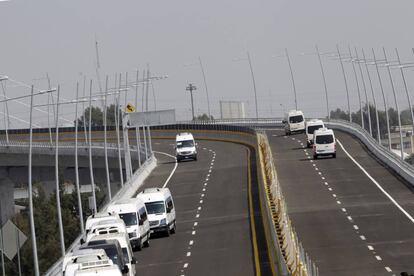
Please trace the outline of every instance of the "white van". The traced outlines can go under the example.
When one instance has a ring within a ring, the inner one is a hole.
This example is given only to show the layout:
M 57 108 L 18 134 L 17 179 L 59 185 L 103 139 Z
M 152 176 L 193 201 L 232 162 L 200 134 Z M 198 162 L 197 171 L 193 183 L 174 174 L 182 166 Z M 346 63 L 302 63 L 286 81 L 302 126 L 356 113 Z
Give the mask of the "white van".
M 88 245 L 93 245 L 98 244 L 104 241 L 115 240 L 119 241 L 118 242 L 121 247 L 124 259 L 124 263 L 128 266 L 129 272 L 128 276 L 135 276 L 136 274 L 136 267 L 135 269 L 136 260 L 133 254 L 133 253 L 129 240 L 128 235 L 125 231 L 124 233 L 106 234 L 96 236 L 92 237 L 90 241 L 89 240 Z
M 118 266 L 113 264 L 113 263 L 110 259 L 106 259 L 106 260 L 97 261 L 93 262 L 82 263 L 79 265 L 79 269 L 75 271 L 73 275 L 76 276 L 94 276 L 98 275 L 103 276 L 122 276 L 122 274 Z
M 182 160 L 187 159 L 192 159 L 196 161 L 197 159 L 197 153 L 196 144 L 193 135 L 190 133 L 180 133 L 176 135 L 176 143 L 175 147 L 176 153 L 176 159 L 178 163 Z
M 313 154 L 313 158 L 316 159 L 320 156 L 332 155 L 333 158 L 336 158 L 336 142 L 334 133 L 332 129 L 323 128 L 315 131 L 314 134 Z
M 164 232 L 168 236 L 176 231 L 176 213 L 174 204 L 172 196 L 170 190 L 167 188 L 148 188 L 143 191 L 136 196 L 141 199 L 145 202 L 148 213 L 149 220 L 152 233 L 157 232 Z
M 103 260 L 108 258 L 104 250 L 102 249 L 78 249 L 73 251 L 66 254 L 63 260 L 62 265 L 62 272 L 64 276 L 69 276 L 74 275 L 74 272 L 79 269 L 79 264 L 83 262 Z
M 313 142 L 313 137 L 314 131 L 325 127 L 323 121 L 318 119 L 314 119 L 307 122 L 306 123 L 306 131 L 305 129 L 307 141 L 307 146 L 308 148 L 312 146 Z
M 91 238 L 99 235 L 109 234 L 124 233 L 128 235 L 127 229 L 125 224 L 123 220 L 121 219 L 115 219 L 113 220 L 108 220 L 100 221 L 92 225 L 88 234 L 87 233 L 86 242 L 90 242 Z
M 85 231 L 87 235 L 89 233 L 92 226 L 94 224 L 101 221 L 112 221 L 120 218 L 119 217 L 117 214 L 113 214 L 105 212 L 101 213 L 94 214 L 92 215 L 87 218 L 85 226 Z
M 149 247 L 150 227 L 146 207 L 143 201 L 137 198 L 131 198 L 127 199 L 119 200 L 112 204 L 108 206 L 107 211 L 111 213 L 116 213 L 125 223 L 131 244 L 135 249 L 141 250 L 143 246 Z
M 304 132 L 305 130 L 305 118 L 303 112 L 299 110 L 290 110 L 286 116 L 285 120 L 282 121 L 285 125 L 285 133 L 286 135 L 290 135 L 296 132 Z

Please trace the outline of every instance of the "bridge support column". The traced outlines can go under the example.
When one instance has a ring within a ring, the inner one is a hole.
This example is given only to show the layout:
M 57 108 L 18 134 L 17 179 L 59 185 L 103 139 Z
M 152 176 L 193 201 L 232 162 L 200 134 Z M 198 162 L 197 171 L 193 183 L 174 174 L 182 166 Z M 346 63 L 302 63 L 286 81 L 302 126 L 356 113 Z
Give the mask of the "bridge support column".
M 12 181 L 11 181 L 9 177 L 7 168 L 2 167 L 0 170 L 0 212 L 1 210 L 0 217 L 0 226 L 5 224 L 5 223 L 9 218 L 13 216 L 14 212 L 14 185 Z

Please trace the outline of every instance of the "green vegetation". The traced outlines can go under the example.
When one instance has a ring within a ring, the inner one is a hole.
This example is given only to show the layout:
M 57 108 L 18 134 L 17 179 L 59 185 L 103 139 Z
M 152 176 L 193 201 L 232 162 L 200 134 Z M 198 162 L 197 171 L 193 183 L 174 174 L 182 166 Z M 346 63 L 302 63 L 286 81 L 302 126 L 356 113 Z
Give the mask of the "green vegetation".
M 99 126 L 103 126 L 103 111 L 101 108 L 92 106 L 91 109 L 91 123 L 92 127 Z M 110 126 L 115 126 L 115 116 L 116 108 L 115 104 L 111 104 L 111 105 L 107 107 L 107 125 Z M 88 106 L 84 111 L 84 112 L 78 119 L 78 123 L 79 127 L 83 127 L 84 125 L 89 126 L 89 112 L 90 108 Z M 122 123 L 120 119 L 119 124 L 120 126 Z M 119 114 L 121 114 L 120 110 L 118 109 Z
M 38 196 L 33 198 L 34 208 L 34 216 L 36 232 L 39 264 L 41 275 L 56 262 L 61 256 L 61 252 L 58 225 L 56 202 L 56 193 L 48 196 L 40 184 L 36 184 L 38 191 Z M 80 229 L 79 214 L 77 198 L 77 192 L 75 191 L 71 194 L 64 194 L 60 192 L 61 199 L 62 219 L 64 227 L 65 247 L 68 248 L 80 233 Z M 14 217 L 14 222 L 23 232 L 28 238 L 20 252 L 21 256 L 21 267 L 23 275 L 34 275 L 33 264 L 33 254 L 30 233 L 29 217 L 28 209 Z M 12 262 L 6 259 L 6 275 L 18 275 L 17 260 L 17 255 Z M 88 208 L 88 198 L 91 194 L 82 194 L 82 202 L 84 219 L 91 215 L 91 211 Z M 97 201 L 98 206 L 101 206 L 105 199 L 104 192 L 96 191 Z M 28 200 L 18 203 L 25 206 L 28 206 Z
M 379 110 L 378 115 L 380 124 L 380 133 L 381 137 L 386 137 L 387 133 L 386 115 L 386 111 Z M 349 120 L 349 113 L 338 108 L 330 112 L 331 119 Z M 394 108 L 389 108 L 388 113 L 390 121 L 390 127 L 392 132 L 398 125 L 398 117 L 397 112 Z M 377 137 L 377 133 L 376 112 L 375 106 L 370 105 L 370 112 L 373 135 L 374 139 Z M 411 114 L 409 109 L 401 111 L 401 125 L 407 125 L 411 124 Z M 357 124 L 361 125 L 361 111 L 360 110 L 351 113 L 352 121 Z M 365 105 L 362 110 L 363 110 L 363 116 L 365 127 L 368 131 L 369 128 L 369 124 L 367 108 Z

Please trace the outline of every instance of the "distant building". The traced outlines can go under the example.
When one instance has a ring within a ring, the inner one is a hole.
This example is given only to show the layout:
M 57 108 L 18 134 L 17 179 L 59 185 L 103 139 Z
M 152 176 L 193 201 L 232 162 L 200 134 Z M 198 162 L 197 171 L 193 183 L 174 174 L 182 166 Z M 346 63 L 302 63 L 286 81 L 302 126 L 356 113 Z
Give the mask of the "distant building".
M 235 101 L 220 101 L 220 109 L 221 119 L 237 119 L 246 118 L 245 106 L 245 102 Z

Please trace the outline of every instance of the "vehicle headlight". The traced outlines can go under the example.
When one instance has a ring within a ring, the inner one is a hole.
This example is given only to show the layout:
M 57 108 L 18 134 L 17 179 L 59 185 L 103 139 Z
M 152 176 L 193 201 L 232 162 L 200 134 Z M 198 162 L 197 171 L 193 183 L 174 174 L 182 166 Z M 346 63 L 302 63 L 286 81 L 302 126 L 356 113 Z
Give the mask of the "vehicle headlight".
M 133 237 L 137 237 L 137 233 L 135 231 L 128 234 L 130 235 L 128 236 Z
M 160 224 L 163 225 L 167 224 L 166 223 L 166 219 L 165 218 L 161 220 L 160 219 Z

